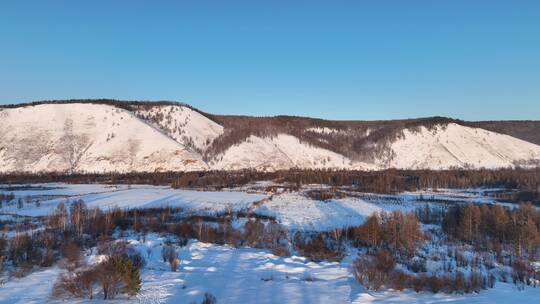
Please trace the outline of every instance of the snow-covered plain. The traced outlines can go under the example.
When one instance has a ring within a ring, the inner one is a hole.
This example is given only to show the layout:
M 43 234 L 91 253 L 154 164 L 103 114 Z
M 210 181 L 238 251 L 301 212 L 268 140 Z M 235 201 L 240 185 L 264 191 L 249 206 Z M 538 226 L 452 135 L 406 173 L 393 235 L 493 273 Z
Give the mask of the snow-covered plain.
M 370 215 L 375 212 L 399 210 L 411 211 L 426 204 L 439 203 L 495 203 L 513 206 L 487 195 L 488 189 L 455 190 L 451 189 L 429 190 L 396 194 L 352 194 L 347 198 L 322 201 L 309 198 L 300 192 L 271 194 L 254 189 L 249 190 L 233 189 L 222 191 L 203 191 L 176 189 L 166 186 L 135 185 L 70 184 L 53 183 L 49 184 L 34 184 L 29 187 L 22 185 L 0 185 L 0 191 L 5 193 L 12 192 L 16 197 L 15 202 L 19 197 L 26 203 L 19 209 L 16 203 L 6 204 L 0 209 L 0 213 L 28 216 L 43 216 L 51 213 L 59 203 L 71 203 L 79 199 L 83 200 L 89 208 L 99 208 L 106 211 L 116 208 L 132 209 L 139 208 L 171 207 L 180 208 L 192 215 L 214 215 L 226 212 L 251 212 L 255 214 L 273 217 L 288 230 L 311 231 L 324 231 L 333 229 L 359 225 Z M 39 207 L 35 202 L 39 200 Z
M 126 209 L 139 208 L 174 207 L 202 215 L 222 213 L 228 211 L 239 211 L 247 209 L 252 203 L 268 197 L 267 195 L 234 191 L 209 191 L 179 190 L 163 186 L 155 186 L 135 185 L 131 186 L 123 185 L 114 186 L 94 184 L 85 185 L 67 184 L 40 184 L 32 187 L 42 187 L 42 189 L 17 190 L 12 191 L 16 196 L 25 199 L 30 198 L 31 202 L 40 199 L 39 208 L 35 203 L 27 203 L 20 210 L 15 204 L 3 206 L 0 212 L 31 216 L 41 216 L 49 214 L 61 202 L 72 202 L 79 199 L 83 200 L 89 208 L 99 208 L 105 211 L 115 208 L 122 208 Z

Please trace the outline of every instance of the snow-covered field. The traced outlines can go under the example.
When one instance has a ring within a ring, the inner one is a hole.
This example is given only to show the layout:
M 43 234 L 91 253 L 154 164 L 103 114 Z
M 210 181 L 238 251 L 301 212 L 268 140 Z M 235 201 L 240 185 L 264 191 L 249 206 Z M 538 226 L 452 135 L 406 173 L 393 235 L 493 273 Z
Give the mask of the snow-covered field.
M 538 303 L 540 299 L 540 289 L 528 287 L 521 291 L 511 284 L 498 283 L 495 288 L 483 291 L 479 294 L 457 295 L 390 291 L 380 292 L 368 291 L 357 284 L 350 270 L 350 260 L 346 259 L 341 262 L 310 262 L 302 257 L 278 257 L 264 250 L 244 248 L 236 249 L 229 247 L 190 241 L 188 245 L 179 249 L 178 256 L 181 262 L 176 272 L 170 271 L 169 267 L 161 258 L 161 248 L 165 239 L 154 234 L 149 234 L 144 242 L 132 237 L 126 237 L 146 260 L 146 266 L 141 270 L 142 288 L 137 296 L 130 298 L 120 298 L 106 303 L 185 303 L 200 302 L 205 292 L 211 293 L 218 299 L 218 303 L 409 303 Z M 51 301 L 50 292 L 58 275 L 65 270 L 58 267 L 53 267 L 31 274 L 24 278 L 10 280 L 0 287 L 0 303 L 40 303 Z M 91 255 L 87 257 L 87 261 L 98 260 L 93 249 Z M 90 300 L 76 300 L 80 304 Z
M 368 291 L 356 282 L 351 271 L 351 263 L 357 254 L 351 247 L 342 262 L 311 262 L 300 256 L 282 257 L 276 256 L 268 250 L 223 246 L 192 240 L 185 246 L 178 249 L 178 256 L 181 261 L 178 271 L 172 272 L 161 257 L 161 249 L 168 237 L 149 233 L 144 241 L 140 236 L 132 235 L 121 237 L 128 240 L 146 260 L 146 265 L 141 269 L 142 289 L 136 297 L 116 299 L 118 303 L 130 302 L 147 303 L 199 303 L 206 291 L 217 297 L 219 303 L 508 303 L 512 302 L 533 303 L 540 302 L 540 289 L 528 287 L 521 291 L 511 284 L 499 283 L 492 289 L 485 290 L 478 294 L 465 295 L 385 291 L 381 292 Z M 16 202 L 20 197 L 25 203 L 20 209 L 16 203 L 4 204 L 0 211 L 0 216 L 8 218 L 12 215 L 40 216 L 49 214 L 60 202 L 69 203 L 79 199 L 84 200 L 89 208 L 126 208 L 179 207 L 190 214 L 211 215 L 226 212 L 246 212 L 273 217 L 284 227 L 291 231 L 323 231 L 335 228 L 360 225 L 371 213 L 383 211 L 402 210 L 410 211 L 428 204 L 471 202 L 478 203 L 501 203 L 488 194 L 496 189 L 453 190 L 449 189 L 408 192 L 392 195 L 370 194 L 355 194 L 345 198 L 320 201 L 306 197 L 302 192 L 266 193 L 256 187 L 248 187 L 223 191 L 202 191 L 175 189 L 162 186 L 134 185 L 106 185 L 94 184 L 80 185 L 55 183 L 51 184 L 15 185 L 0 185 L 0 193 L 14 192 Z M 0 303 L 41 303 L 48 299 L 55 280 L 64 270 L 57 265 L 36 271 L 23 278 L 11 278 L 0 283 Z M 99 259 L 95 249 L 87 251 L 86 260 L 90 262 Z M 89 300 L 76 300 L 83 303 Z
M 246 209 L 253 203 L 267 197 L 263 194 L 253 194 L 236 191 L 221 191 L 217 192 L 207 191 L 178 190 L 163 186 L 125 185 L 114 186 L 94 184 L 86 185 L 60 184 L 39 184 L 32 187 L 42 187 L 42 189 L 14 190 L 15 196 L 25 199 L 29 196 L 30 200 L 40 199 L 39 207 L 34 203 L 26 204 L 20 209 L 15 205 L 6 206 L 0 210 L 4 213 L 11 213 L 30 216 L 40 216 L 49 214 L 61 202 L 66 202 L 81 199 L 86 203 L 89 208 L 99 208 L 105 211 L 115 208 L 123 208 L 127 209 L 134 208 L 177 207 L 199 214 L 214 214 L 229 211 L 238 211 Z

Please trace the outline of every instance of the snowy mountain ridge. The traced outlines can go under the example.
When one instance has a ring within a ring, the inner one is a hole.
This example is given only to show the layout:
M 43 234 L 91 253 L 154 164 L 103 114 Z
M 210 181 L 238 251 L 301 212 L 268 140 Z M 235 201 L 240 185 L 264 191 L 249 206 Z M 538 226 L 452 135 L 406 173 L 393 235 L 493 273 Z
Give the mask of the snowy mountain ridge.
M 540 144 L 523 139 L 474 126 L 470 123 L 445 119 L 431 119 L 367 122 L 336 122 L 294 117 L 257 118 L 251 117 L 210 115 L 179 103 L 150 103 L 48 102 L 4 107 L 0 108 L 0 172 L 140 172 L 254 169 L 272 171 L 292 168 L 315 169 L 344 169 L 377 170 L 390 168 L 409 169 L 423 169 L 529 167 L 540 165 Z M 540 132 L 534 122 L 527 126 L 531 133 Z M 524 128 L 519 124 L 520 136 Z

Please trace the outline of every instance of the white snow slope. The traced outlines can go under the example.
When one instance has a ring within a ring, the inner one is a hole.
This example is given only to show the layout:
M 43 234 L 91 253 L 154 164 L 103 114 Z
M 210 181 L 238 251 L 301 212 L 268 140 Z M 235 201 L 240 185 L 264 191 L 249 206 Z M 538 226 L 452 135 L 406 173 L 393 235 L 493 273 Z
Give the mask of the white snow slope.
M 211 167 L 216 169 L 231 170 L 250 168 L 269 171 L 292 168 L 347 168 L 350 164 L 350 160 L 343 156 L 334 152 L 300 142 L 296 137 L 289 135 L 281 134 L 275 137 L 263 138 L 255 136 L 251 136 L 245 141 L 237 145 L 232 146 L 222 154 L 217 156 L 215 161 L 210 163 Z
M 303 143 L 294 136 L 282 134 L 271 138 L 265 138 L 250 136 L 246 141 L 231 147 L 223 153 L 217 156 L 214 162 L 209 162 L 212 168 L 226 170 L 252 168 L 269 171 L 292 168 L 325 168 L 375 170 L 392 168 L 407 169 L 436 169 L 463 168 L 493 168 L 512 167 L 518 165 L 525 166 L 529 163 L 540 164 L 540 146 L 510 136 L 497 133 L 478 128 L 473 128 L 452 123 L 430 130 L 421 126 L 419 130 L 403 129 L 403 135 L 390 144 L 389 150 L 377 158 L 374 163 L 354 162 L 344 156 L 331 151 Z
M 151 121 L 166 132 L 170 137 L 182 144 L 188 146 L 192 146 L 200 151 L 205 150 L 213 140 L 223 133 L 223 127 L 199 113 L 187 107 L 176 105 L 162 105 L 149 108 L 142 108 L 136 111 L 137 115 Z M 152 117 L 157 118 L 155 122 Z
M 0 128 L 3 132 L 0 142 L 0 167 L 3 172 L 20 171 L 35 172 L 52 171 L 117 172 L 136 171 L 199 170 L 208 168 L 198 154 L 190 152 L 182 145 L 136 117 L 130 112 L 113 106 L 92 104 L 45 104 L 11 109 L 3 109 L 1 113 Z
M 488 131 L 483 129 L 466 127 L 453 123 L 443 126 L 437 126 L 432 132 L 422 126 L 417 133 L 407 129 L 403 131 L 403 137 L 392 143 L 391 148 L 395 156 L 390 159 L 381 159 L 377 165 L 381 167 L 424 169 L 442 169 L 454 167 L 488 168 L 511 167 L 517 162 L 523 162 L 529 160 L 540 161 L 540 146 L 506 135 Z

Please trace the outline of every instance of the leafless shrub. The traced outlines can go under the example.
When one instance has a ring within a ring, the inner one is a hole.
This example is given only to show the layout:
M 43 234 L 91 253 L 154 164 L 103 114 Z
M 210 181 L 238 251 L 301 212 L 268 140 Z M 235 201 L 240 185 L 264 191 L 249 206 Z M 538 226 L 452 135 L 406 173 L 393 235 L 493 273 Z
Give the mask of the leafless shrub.
M 395 261 L 389 252 L 382 250 L 373 255 L 365 255 L 358 258 L 353 264 L 353 273 L 358 282 L 370 289 L 378 290 L 386 283 L 390 281 L 389 279 L 395 267 Z
M 25 277 L 31 273 L 33 269 L 33 265 L 29 263 L 23 263 L 13 269 L 10 275 L 16 278 L 21 278 Z
M 64 267 L 65 266 L 67 270 L 72 271 L 80 266 L 81 251 L 79 246 L 75 243 L 73 242 L 69 242 L 68 244 L 64 246 L 63 250 L 63 254 L 65 259 Z
M 82 298 L 86 298 L 93 299 L 94 293 L 94 286 L 98 281 L 98 276 L 97 272 L 98 268 L 94 267 L 86 269 L 77 271 L 71 274 L 62 274 L 54 285 L 52 295 L 55 298 L 77 297 Z
M 177 253 L 175 248 L 174 245 L 164 245 L 162 249 L 162 257 L 164 262 L 168 262 L 170 267 L 170 270 L 174 272 L 177 270 L 178 262 Z
M 207 292 L 204 294 L 203 301 L 202 300 L 201 304 L 216 304 L 217 302 L 217 301 L 216 297 L 211 294 Z
M 328 189 L 317 189 L 306 191 L 305 194 L 308 197 L 315 200 L 326 201 L 333 199 L 345 198 L 343 197 L 347 196 L 342 192 L 339 191 L 335 188 L 332 188 Z
M 297 250 L 304 256 L 311 260 L 316 261 L 321 261 L 325 260 L 332 261 L 339 261 L 343 256 L 342 249 L 338 243 L 332 242 L 330 237 L 327 236 L 323 233 L 319 233 L 307 239 L 300 234 L 295 234 L 294 244 Z

